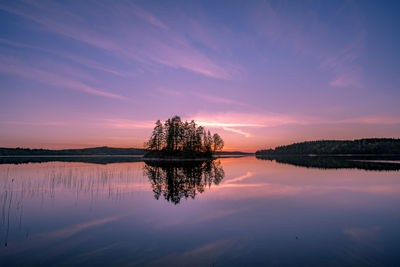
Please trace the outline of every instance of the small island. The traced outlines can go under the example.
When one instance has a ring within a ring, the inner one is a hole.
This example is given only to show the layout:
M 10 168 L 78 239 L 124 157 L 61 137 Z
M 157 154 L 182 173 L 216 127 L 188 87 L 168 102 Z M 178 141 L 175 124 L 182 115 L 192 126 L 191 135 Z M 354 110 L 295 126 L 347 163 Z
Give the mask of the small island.
M 206 131 L 204 127 L 196 125 L 195 121 L 182 121 L 179 116 L 175 116 L 166 120 L 164 124 L 159 120 L 156 121 L 154 129 L 151 136 L 145 145 L 148 151 L 143 157 L 147 159 L 165 160 L 184 159 L 211 159 L 214 153 L 222 150 L 224 143 L 223 139 L 216 133 L 211 135 L 210 130 Z

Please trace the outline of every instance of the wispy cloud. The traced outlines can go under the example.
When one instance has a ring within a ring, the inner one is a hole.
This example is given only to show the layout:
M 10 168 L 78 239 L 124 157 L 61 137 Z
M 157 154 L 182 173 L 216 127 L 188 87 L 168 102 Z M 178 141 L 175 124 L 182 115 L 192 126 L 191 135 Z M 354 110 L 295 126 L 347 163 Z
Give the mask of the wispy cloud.
M 329 84 L 334 87 L 349 87 L 362 88 L 364 87 L 360 80 L 360 76 L 359 71 L 355 70 L 349 70 L 348 72 L 344 73 L 337 74 L 337 75 Z
M 138 71 L 131 71 L 133 70 L 128 71 L 110 67 L 110 66 L 103 64 L 91 59 L 64 51 L 53 50 L 51 49 L 45 48 L 38 46 L 30 45 L 10 40 L 2 38 L 0 38 L 0 44 L 4 44 L 16 48 L 27 48 L 35 50 L 66 59 L 77 63 L 82 66 L 92 69 L 97 70 L 108 73 L 123 77 L 134 76 L 138 74 Z
M 90 59 L 84 57 L 71 54 L 63 52 L 57 51 L 46 50 L 46 52 L 65 58 L 75 62 L 86 67 L 104 72 L 113 74 L 118 76 L 125 77 L 135 75 L 135 73 L 131 71 L 126 71 L 115 69 L 109 66 L 100 63 Z
M 296 123 L 301 124 L 307 123 L 307 120 L 303 117 L 290 115 L 280 114 L 266 114 L 254 113 L 232 112 L 222 112 L 213 114 L 207 113 L 200 113 L 197 115 L 193 116 L 193 119 L 202 123 L 207 126 L 234 127 L 270 127 L 279 126 L 279 125 Z
M 128 4 L 135 15 L 143 19 L 147 22 L 151 24 L 164 30 L 168 30 L 169 28 L 168 26 L 159 19 L 149 12 L 132 3 L 128 3 Z
M 223 127 L 222 129 L 242 135 L 247 138 L 250 137 L 254 136 L 251 133 L 238 129 L 227 127 Z
M 238 105 L 242 106 L 245 105 L 245 104 L 236 100 L 218 96 L 214 95 L 210 95 L 196 92 L 192 92 L 192 94 L 198 97 L 203 99 L 208 102 L 222 104 Z
M 169 89 L 162 87 L 158 87 L 160 88 L 155 89 L 159 92 L 163 94 L 174 96 L 182 96 L 183 94 L 183 93 L 177 90 Z
M 315 9 L 306 9 L 300 6 L 297 6 L 299 14 L 303 14 L 303 16 L 291 16 L 288 10 L 294 7 L 292 2 L 290 7 L 285 3 L 274 6 L 267 1 L 259 5 L 254 17 L 254 22 L 259 33 L 269 39 L 291 48 L 302 55 L 310 56 L 319 64 L 319 68 L 328 72 L 332 76 L 331 80 L 328 84 L 335 87 L 353 87 L 360 88 L 364 87 L 362 80 L 362 75 L 363 71 L 362 66 L 356 61 L 361 57 L 365 46 L 367 33 L 363 26 L 362 19 L 349 5 L 344 8 L 352 17 L 352 23 L 346 26 L 354 33 L 350 35 L 343 34 L 341 38 L 342 42 L 338 43 L 335 35 L 333 35 L 329 25 L 338 22 L 325 21 L 326 18 L 317 14 Z M 340 13 L 340 8 L 336 12 Z M 332 44 L 327 45 L 328 41 Z
M 218 128 L 233 132 L 244 136 L 245 137 L 251 137 L 254 135 L 248 131 L 251 129 L 256 128 L 273 127 L 288 124 L 292 124 L 294 123 L 301 124 L 305 123 L 305 120 L 291 116 L 279 114 L 267 115 L 252 113 L 226 112 L 222 113 L 213 113 L 215 114 L 203 113 L 199 114 L 192 117 L 189 119 L 193 119 L 201 125 L 212 128 Z
M 340 87 L 347 87 L 347 86 L 359 88 L 365 87 L 364 86 L 361 81 L 362 71 L 361 66 L 355 62 L 361 57 L 361 52 L 365 45 L 366 34 L 366 30 L 360 30 L 358 34 L 341 50 L 335 54 L 330 56 L 326 55 L 322 58 L 321 67 L 332 71 L 335 75 L 334 79 L 330 83 L 331 86 Z
M 122 129 L 152 129 L 154 126 L 154 121 L 144 121 L 136 120 L 116 119 L 107 119 L 97 124 L 102 126 L 105 127 L 117 128 Z
M 47 70 L 41 69 L 37 66 L 33 67 L 28 65 L 21 61 L 17 59 L 4 56 L 0 56 L 0 72 L 5 72 L 14 74 L 22 77 L 28 79 L 40 82 L 46 84 L 63 88 L 67 88 L 77 90 L 96 95 L 115 99 L 126 100 L 127 98 L 121 95 L 98 89 L 76 79 L 70 78 L 66 74 L 62 75 L 58 73 L 54 73 Z M 76 73 L 76 75 L 80 76 L 84 75 L 81 73 Z M 67 68 L 63 69 L 67 71 Z M 57 71 L 60 72 L 59 68 Z
M 10 124 L 19 125 L 36 126 L 63 126 L 67 125 L 67 123 L 62 121 L 46 121 L 40 120 L 42 121 L 1 121 L 2 124 Z
M 398 116 L 384 115 L 371 115 L 367 116 L 359 117 L 345 119 L 341 119 L 336 121 L 336 123 L 347 123 L 366 124 L 389 125 L 395 125 L 400 124 L 400 119 Z
M 0 38 L 0 44 L 7 45 L 15 47 L 24 48 L 36 48 L 36 47 L 26 44 L 18 42 L 17 42 L 3 38 Z
M 183 69 L 206 76 L 221 79 L 233 79 L 235 73 L 241 68 L 236 68 L 231 64 L 221 64 L 210 58 L 191 45 L 184 35 L 172 30 L 160 19 L 136 5 L 119 3 L 108 8 L 97 3 L 91 6 L 98 14 L 102 14 L 106 17 L 112 17 L 111 23 L 107 24 L 99 22 L 94 29 L 85 14 L 70 13 L 63 5 L 52 2 L 51 6 L 38 2 L 33 4 L 27 3 L 16 6 L 0 4 L 0 9 L 15 14 L 32 21 L 44 27 L 48 31 L 68 37 L 106 51 L 120 58 L 134 60 L 149 66 L 160 65 Z M 119 38 L 110 38 L 115 35 L 116 30 Z M 138 19 L 143 22 L 138 23 Z M 154 27 L 149 29 L 149 25 Z
M 282 114 L 267 114 L 251 113 L 229 112 L 224 112 L 222 113 L 202 113 L 188 118 L 194 120 L 199 124 L 206 127 L 217 128 L 243 135 L 245 137 L 253 137 L 252 129 L 260 128 L 279 127 L 279 126 L 292 125 L 308 126 L 313 125 L 327 125 L 350 124 L 365 124 L 388 125 L 396 125 L 400 124 L 400 119 L 394 116 L 376 115 L 372 115 L 360 117 L 344 118 L 346 119 L 336 118 L 337 119 L 313 116 Z

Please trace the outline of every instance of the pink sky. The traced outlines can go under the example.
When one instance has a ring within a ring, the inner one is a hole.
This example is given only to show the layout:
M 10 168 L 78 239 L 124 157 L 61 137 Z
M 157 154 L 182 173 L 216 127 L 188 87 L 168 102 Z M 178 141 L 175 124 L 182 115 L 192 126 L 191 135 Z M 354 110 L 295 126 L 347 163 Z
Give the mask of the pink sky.
M 218 132 L 225 141 L 225 150 L 253 151 L 299 141 L 321 139 L 351 139 L 369 137 L 400 137 L 400 81 L 398 73 L 400 66 L 398 23 L 398 5 L 387 4 L 376 7 L 378 3 L 336 2 L 329 5 L 309 5 L 305 3 L 221 1 L 217 4 L 189 2 L 185 3 L 148 1 L 137 3 L 67 2 L 14 2 L 0 3 L 0 139 L 0 147 L 75 148 L 100 146 L 131 147 L 142 147 L 156 120 L 179 115 L 185 120 L 193 119 L 213 132 Z

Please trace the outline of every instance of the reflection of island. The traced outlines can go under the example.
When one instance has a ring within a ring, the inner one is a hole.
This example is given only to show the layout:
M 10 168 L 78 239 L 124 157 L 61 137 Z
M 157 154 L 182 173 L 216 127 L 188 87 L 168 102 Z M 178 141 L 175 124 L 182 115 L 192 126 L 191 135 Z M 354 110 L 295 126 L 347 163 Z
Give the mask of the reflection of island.
M 190 196 L 193 200 L 197 193 L 203 193 L 206 187 L 209 187 L 213 184 L 217 185 L 221 182 L 225 175 L 220 161 L 214 161 L 188 161 L 166 162 L 148 161 L 144 167 L 144 173 L 149 177 L 156 199 L 158 199 L 162 194 L 166 200 L 175 204 L 178 204 L 183 197 L 186 199 Z
M 400 170 L 400 156 L 386 156 L 382 155 L 358 156 L 303 156 L 299 155 L 295 156 L 289 156 L 291 155 L 283 156 L 272 155 L 268 156 L 257 156 L 258 159 L 265 160 L 274 160 L 279 163 L 290 164 L 292 165 L 310 168 L 331 169 L 344 169 L 342 168 L 352 169 L 350 168 L 356 169 L 386 171 L 396 171 Z

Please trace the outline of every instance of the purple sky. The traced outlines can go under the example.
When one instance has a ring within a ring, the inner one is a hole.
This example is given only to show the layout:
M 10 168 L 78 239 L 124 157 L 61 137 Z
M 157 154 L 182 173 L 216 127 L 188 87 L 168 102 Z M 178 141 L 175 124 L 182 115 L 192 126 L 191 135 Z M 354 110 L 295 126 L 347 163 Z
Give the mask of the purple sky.
M 0 146 L 7 147 L 64 148 L 97 146 L 142 147 L 156 119 L 164 120 L 176 114 L 185 119 L 194 119 L 223 137 L 227 149 L 249 151 L 298 141 L 318 139 L 349 139 L 367 137 L 400 137 L 400 36 L 398 28 L 400 24 L 400 5 L 397 1 L 140 1 L 0 1 Z

